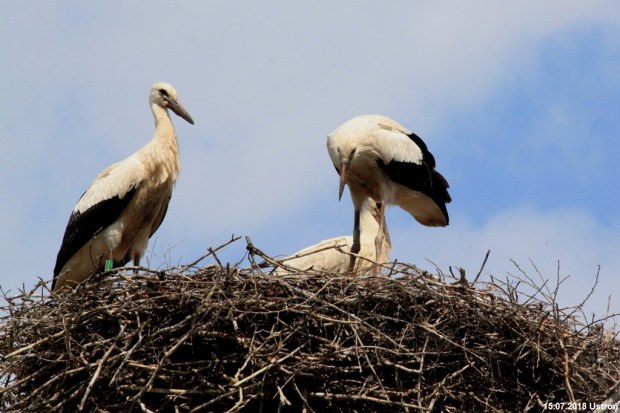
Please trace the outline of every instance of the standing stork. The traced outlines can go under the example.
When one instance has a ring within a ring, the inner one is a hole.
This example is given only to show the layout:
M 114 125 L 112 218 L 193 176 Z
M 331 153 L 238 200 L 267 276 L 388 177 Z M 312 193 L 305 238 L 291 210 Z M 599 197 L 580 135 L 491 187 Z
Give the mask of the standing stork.
M 322 241 L 312 246 L 306 248 L 281 261 L 288 267 L 292 267 L 301 270 L 309 269 L 339 273 L 349 272 L 350 253 L 353 242 L 352 236 L 343 236 Z M 375 241 L 376 235 L 379 230 L 380 214 L 380 207 L 370 198 L 366 198 L 362 205 L 360 216 L 360 250 L 356 253 L 361 259 L 357 261 L 354 271 L 367 273 L 369 268 L 374 268 L 376 264 L 383 264 L 389 261 L 391 246 L 387 224 L 385 222 L 383 229 L 384 234 L 380 256 L 375 256 Z M 282 275 L 290 272 L 279 267 L 275 272 L 276 275 Z
M 385 220 L 385 204 L 395 204 L 408 212 L 420 223 L 426 226 L 447 226 L 449 222 L 448 212 L 445 204 L 450 202 L 451 198 L 447 190 L 449 186 L 445 178 L 435 170 L 435 160 L 422 139 L 393 120 L 384 116 L 376 115 L 364 115 L 349 120 L 328 135 L 327 146 L 330 157 L 340 177 L 339 200 L 347 183 L 355 209 L 352 253 L 358 253 L 360 246 L 360 211 L 364 201 L 368 196 L 380 205 L 380 222 L 375 241 L 376 257 L 380 256 Z M 350 257 L 349 270 L 353 270 L 355 263 L 355 255 Z
M 155 83 L 150 91 L 149 102 L 155 121 L 154 138 L 145 146 L 132 155 L 122 161 L 110 166 L 101 172 L 79 200 L 70 217 L 56 261 L 52 290 L 57 291 L 63 286 L 73 287 L 104 267 L 104 263 L 120 266 L 132 260 L 137 267 L 147 247 L 149 239 L 160 226 L 165 216 L 175 182 L 180 171 L 179 147 L 176 133 L 168 112 L 168 108 L 191 124 L 195 124 L 193 119 L 179 102 L 176 90 L 168 83 Z

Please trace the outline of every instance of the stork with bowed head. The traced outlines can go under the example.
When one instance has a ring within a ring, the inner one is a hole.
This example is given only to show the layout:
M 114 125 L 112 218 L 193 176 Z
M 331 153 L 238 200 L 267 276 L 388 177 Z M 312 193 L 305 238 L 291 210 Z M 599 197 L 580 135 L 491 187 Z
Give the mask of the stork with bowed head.
M 165 216 L 175 182 L 180 171 L 179 147 L 176 133 L 168 112 L 168 108 L 192 125 L 194 120 L 179 102 L 176 90 L 168 83 L 155 83 L 150 92 L 149 101 L 155 122 L 154 138 L 145 146 L 132 155 L 120 162 L 110 166 L 101 172 L 79 200 L 70 217 L 56 261 L 52 290 L 57 291 L 64 286 L 73 287 L 104 267 L 121 266 L 132 260 L 135 266 L 139 266 L 140 260 L 146 250 L 149 239 L 160 226 Z
M 445 178 L 435 170 L 435 160 L 420 137 L 388 117 L 377 115 L 364 115 L 349 120 L 328 135 L 327 146 L 330 157 L 340 177 L 339 200 L 347 183 L 355 209 L 352 254 L 360 251 L 360 212 L 365 199 L 369 197 L 380 204 L 380 220 L 375 242 L 376 257 L 380 256 L 385 222 L 385 205 L 397 205 L 408 212 L 421 224 L 427 226 L 448 226 L 449 220 L 446 204 L 452 201 L 447 189 L 449 186 Z M 350 257 L 349 270 L 353 270 L 355 263 L 355 255 Z
M 288 268 L 298 269 L 302 271 L 313 270 L 332 272 L 344 274 L 349 271 L 350 254 L 353 243 L 353 236 L 344 236 L 323 241 L 304 249 L 280 261 Z M 380 215 L 379 206 L 370 198 L 366 198 L 362 205 L 360 215 L 360 248 L 357 253 L 358 259 L 354 269 L 358 274 L 368 274 L 370 269 L 389 261 L 391 246 L 387 224 L 384 223 L 381 256 L 375 256 L 375 240 L 379 227 Z M 292 272 L 284 267 L 280 267 L 273 274 L 282 275 Z

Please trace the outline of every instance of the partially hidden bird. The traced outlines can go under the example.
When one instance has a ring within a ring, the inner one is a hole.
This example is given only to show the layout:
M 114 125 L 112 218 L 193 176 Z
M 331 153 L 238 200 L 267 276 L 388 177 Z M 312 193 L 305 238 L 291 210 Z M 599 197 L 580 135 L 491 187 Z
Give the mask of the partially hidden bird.
M 155 83 L 150 90 L 149 102 L 155 121 L 154 137 L 149 143 L 127 158 L 103 170 L 84 193 L 71 213 L 57 257 L 53 275 L 52 290 L 57 292 L 63 287 L 73 287 L 104 268 L 123 266 L 133 260 L 134 266 L 139 266 L 150 238 L 160 226 L 166 214 L 173 188 L 180 171 L 179 146 L 177 136 L 169 114 L 168 109 L 193 125 L 193 119 L 179 101 L 177 91 L 168 83 Z
M 350 252 L 353 242 L 353 236 L 343 236 L 322 241 L 312 246 L 305 248 L 290 256 L 279 261 L 285 265 L 276 269 L 274 275 L 282 275 L 290 273 L 294 269 L 303 272 L 310 270 L 325 272 L 331 272 L 343 274 L 349 271 Z M 378 205 L 370 198 L 366 198 L 362 205 L 360 213 L 360 248 L 357 254 L 358 258 L 354 269 L 356 275 L 370 275 L 371 269 L 388 262 L 390 258 L 391 246 L 387 223 L 384 223 L 381 256 L 375 257 L 375 240 L 379 226 L 380 214 Z
M 421 138 L 392 119 L 379 115 L 362 115 L 349 120 L 328 135 L 327 142 L 328 153 L 340 177 L 339 192 L 340 200 L 346 183 L 349 188 L 355 212 L 352 253 L 360 252 L 360 213 L 365 199 L 369 197 L 379 204 L 380 223 L 375 240 L 375 255 L 380 257 L 385 221 L 385 205 L 396 205 L 408 212 L 421 224 L 427 226 L 448 226 L 449 220 L 446 204 L 452 201 L 448 191 L 449 185 L 447 181 L 435 168 L 435 159 Z M 351 255 L 348 270 L 353 270 L 356 257 Z

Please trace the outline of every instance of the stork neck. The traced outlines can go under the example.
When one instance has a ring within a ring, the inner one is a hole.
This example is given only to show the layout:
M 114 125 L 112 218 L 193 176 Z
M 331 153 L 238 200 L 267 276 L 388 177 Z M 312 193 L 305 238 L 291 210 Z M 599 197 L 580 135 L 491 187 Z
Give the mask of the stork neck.
M 155 130 L 153 140 L 150 144 L 162 148 L 155 152 L 159 161 L 169 169 L 169 173 L 173 174 L 175 180 L 180 170 L 179 148 L 177 136 L 172 122 L 167 109 L 163 108 L 153 103 L 151 106 L 155 121 Z
M 167 109 L 165 109 L 158 105 L 152 103 L 151 108 L 154 116 L 155 124 L 155 137 L 161 136 L 162 137 L 169 137 L 174 136 L 176 141 L 176 133 Z

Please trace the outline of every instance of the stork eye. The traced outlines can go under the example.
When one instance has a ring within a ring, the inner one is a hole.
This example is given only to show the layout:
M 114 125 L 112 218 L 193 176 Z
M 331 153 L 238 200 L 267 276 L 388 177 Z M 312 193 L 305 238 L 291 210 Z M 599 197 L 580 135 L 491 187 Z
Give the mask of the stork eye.
M 164 89 L 160 89 L 159 91 L 161 95 L 166 96 L 168 96 L 168 92 Z

